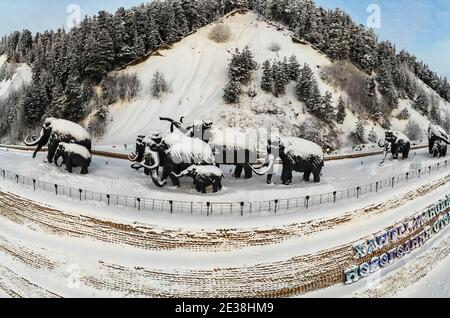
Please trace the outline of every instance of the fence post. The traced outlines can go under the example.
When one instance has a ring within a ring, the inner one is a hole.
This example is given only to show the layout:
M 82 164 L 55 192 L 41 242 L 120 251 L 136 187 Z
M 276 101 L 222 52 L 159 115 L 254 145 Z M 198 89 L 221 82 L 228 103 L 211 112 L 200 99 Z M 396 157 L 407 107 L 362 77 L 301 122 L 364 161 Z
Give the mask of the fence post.
M 207 216 L 211 215 L 213 213 L 210 214 L 211 203 L 209 202 L 206 203 L 207 207 Z
M 170 207 L 170 212 L 172 215 L 173 211 L 173 201 L 171 200 L 169 201 Z
M 138 207 L 138 211 L 140 211 L 141 207 L 141 199 L 139 198 L 137 198 Z
M 432 168 L 433 167 L 429 166 L 429 173 L 431 176 L 431 172 Z
M 36 190 L 36 181 L 37 180 L 33 179 L 33 186 L 35 192 Z
M 5 170 L 2 170 L 3 179 L 5 179 Z
M 391 181 L 391 184 L 393 188 L 394 186 L 395 177 L 393 177 Z
M 361 187 L 357 187 L 356 189 L 357 193 L 357 198 L 359 198 L 360 191 Z
M 274 211 L 276 215 L 277 212 L 278 204 L 279 200 L 277 198 L 275 201 L 274 199 L 275 205 L 275 210 Z
M 59 185 L 55 184 L 55 192 L 57 196 L 58 194 L 58 186 Z
M 305 201 L 306 199 L 305 205 L 306 203 L 306 209 L 310 208 L 309 207 L 309 202 L 310 196 L 306 196 Z
M 191 204 L 191 214 L 193 214 L 193 202 L 191 202 L 190 206 Z
M 243 202 L 240 203 L 241 209 L 241 216 L 245 215 L 244 214 L 244 207 L 245 203 Z
M 16 174 L 16 182 L 19 183 L 19 175 Z
M 335 204 L 336 202 L 336 197 L 337 193 L 335 190 L 333 193 L 333 198 Z
M 107 202 L 109 203 L 107 203 L 109 207 L 110 205 L 110 196 L 108 193 L 106 196 L 107 198 Z
M 83 190 L 81 189 L 79 189 L 80 199 L 81 202 L 82 200 L 82 194 Z
M 379 186 L 379 182 L 377 180 L 376 185 L 376 193 L 378 193 Z
M 409 181 L 409 172 L 407 172 L 406 175 L 406 180 Z
M 418 176 L 420 179 L 421 173 L 421 169 L 419 169 L 418 172 Z

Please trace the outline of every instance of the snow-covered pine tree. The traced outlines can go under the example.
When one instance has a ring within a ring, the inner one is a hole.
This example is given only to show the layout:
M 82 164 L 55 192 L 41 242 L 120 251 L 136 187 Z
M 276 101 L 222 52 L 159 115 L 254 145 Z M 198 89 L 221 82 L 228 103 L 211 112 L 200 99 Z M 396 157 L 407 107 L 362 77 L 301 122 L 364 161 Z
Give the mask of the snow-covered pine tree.
M 368 138 L 369 142 L 373 143 L 377 143 L 378 141 L 378 137 L 373 127 L 372 128 L 370 132 L 369 131 Z
M 272 91 L 273 83 L 273 76 L 272 67 L 270 63 L 270 61 L 266 60 L 263 65 L 263 72 L 261 86 L 262 89 L 267 92 L 271 92 Z
M 441 113 L 439 107 L 436 105 L 438 104 L 433 103 L 432 107 L 431 105 L 430 113 L 429 117 L 430 121 L 438 125 L 441 125 L 442 121 Z
M 429 101 L 426 95 L 424 94 L 420 94 L 416 99 L 414 102 L 413 107 L 423 115 L 426 116 L 429 114 Z
M 346 105 L 341 95 L 338 101 L 338 108 L 336 118 L 337 123 L 339 124 L 343 124 L 345 120 L 346 116 Z
M 71 121 L 76 122 L 80 121 L 83 117 L 84 113 L 83 94 L 79 80 L 79 76 L 73 72 L 69 75 L 65 91 L 65 103 L 63 112 L 62 116 L 63 118 Z
M 390 130 L 392 126 L 390 119 L 388 117 L 384 117 L 381 123 L 381 127 L 386 130 Z
M 52 100 L 50 106 L 50 113 L 52 117 L 58 118 L 62 118 L 63 116 L 64 107 L 65 103 L 65 96 L 63 88 L 61 84 L 62 83 L 57 82 L 54 87 L 52 93 Z
M 289 80 L 288 73 L 287 75 L 284 63 L 280 62 L 275 62 L 272 67 L 273 78 L 274 84 L 273 91 L 275 96 L 278 97 L 285 94 L 286 92 L 286 86 Z
M 354 142 L 359 143 L 364 143 L 365 141 L 366 129 L 368 124 L 366 120 L 363 119 L 359 119 L 356 124 L 355 127 L 354 131 L 352 132 L 352 136 L 354 140 Z
M 332 101 L 332 93 L 331 93 L 327 91 L 323 97 L 322 96 L 322 100 L 321 107 L 319 113 L 319 117 L 328 122 L 332 121 L 335 117 L 336 116 L 334 106 L 333 108 Z
M 224 95 L 223 97 L 226 103 L 231 104 L 237 103 L 239 102 L 242 91 L 241 82 L 237 81 L 230 80 L 227 84 L 224 89 Z
M 294 55 L 292 55 L 289 59 L 289 79 L 297 82 L 300 75 L 300 70 L 301 68 L 296 56 Z
M 315 81 L 314 75 L 311 69 L 308 64 L 305 64 L 303 68 L 301 70 L 299 78 L 296 86 L 296 90 L 297 96 L 300 101 L 306 102 L 306 100 L 310 97 L 311 93 L 312 86 L 314 85 Z
M 229 68 L 229 76 L 230 80 L 234 81 L 238 81 L 242 83 L 247 82 L 250 78 L 253 71 L 257 68 L 257 64 L 253 58 L 253 54 L 250 50 L 248 46 L 241 52 L 237 48 L 232 57 Z
M 308 111 L 311 114 L 316 116 L 320 116 L 321 114 L 322 102 L 322 98 L 318 85 L 316 81 L 313 81 L 310 90 L 309 95 L 305 103 Z

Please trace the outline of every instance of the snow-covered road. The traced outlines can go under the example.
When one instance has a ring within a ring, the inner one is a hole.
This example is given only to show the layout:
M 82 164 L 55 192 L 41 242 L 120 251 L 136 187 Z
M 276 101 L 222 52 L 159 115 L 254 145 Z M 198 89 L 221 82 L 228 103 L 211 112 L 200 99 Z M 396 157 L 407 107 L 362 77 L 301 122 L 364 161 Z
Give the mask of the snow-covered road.
M 189 178 L 183 180 L 180 190 L 169 185 L 162 189 L 155 187 L 150 178 L 145 176 L 142 170 L 138 172 L 130 168 L 130 163 L 123 160 L 95 157 L 88 176 L 79 176 L 79 169 L 75 169 L 72 175 L 68 174 L 64 169 L 45 163 L 45 153 L 40 153 L 36 159 L 31 159 L 31 152 L 11 150 L 0 148 L 0 168 L 43 181 L 54 183 L 71 187 L 106 193 L 170 200 L 225 202 L 255 201 L 294 198 L 309 195 L 320 194 L 353 188 L 406 173 L 414 166 L 421 165 L 425 167 L 444 159 L 433 159 L 425 149 L 411 151 L 411 158 L 407 160 L 387 160 L 383 166 L 379 166 L 380 156 L 326 162 L 321 183 L 305 183 L 302 179 L 300 174 L 295 174 L 293 185 L 287 187 L 280 184 L 279 176 L 275 178 L 276 185 L 266 185 L 264 177 L 255 176 L 252 180 L 234 179 L 231 175 L 233 167 L 223 167 L 226 177 L 223 182 L 224 188 L 220 193 L 203 195 L 196 193 Z

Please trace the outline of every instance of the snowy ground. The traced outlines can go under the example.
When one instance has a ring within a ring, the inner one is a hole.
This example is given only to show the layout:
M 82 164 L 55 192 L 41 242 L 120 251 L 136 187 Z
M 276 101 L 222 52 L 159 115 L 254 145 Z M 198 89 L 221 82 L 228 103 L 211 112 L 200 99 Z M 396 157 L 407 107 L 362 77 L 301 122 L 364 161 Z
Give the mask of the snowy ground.
M 64 169 L 45 163 L 45 153 L 40 153 L 36 159 L 32 159 L 30 152 L 0 149 L 0 167 L 22 175 L 35 178 L 39 180 L 82 189 L 112 194 L 117 194 L 160 199 L 221 202 L 232 202 L 268 200 L 300 197 L 308 195 L 319 194 L 352 188 L 388 178 L 405 173 L 411 169 L 412 164 L 422 164 L 424 167 L 443 160 L 431 158 L 426 149 L 412 151 L 410 160 L 387 160 L 383 166 L 378 165 L 382 155 L 370 157 L 326 162 L 323 172 L 322 182 L 317 184 L 303 182 L 299 173 L 295 175 L 294 184 L 287 187 L 280 184 L 279 175 L 275 179 L 276 185 L 267 185 L 264 177 L 255 176 L 252 180 L 234 179 L 231 175 L 232 167 L 225 166 L 226 177 L 223 182 L 224 188 L 220 193 L 203 195 L 196 193 L 192 185 L 192 179 L 188 178 L 183 179 L 180 190 L 169 185 L 162 189 L 155 187 L 150 178 L 145 176 L 142 170 L 138 172 L 130 168 L 130 163 L 123 160 L 94 157 L 89 176 L 83 176 L 79 174 L 79 168 L 74 170 L 74 174 L 70 175 Z

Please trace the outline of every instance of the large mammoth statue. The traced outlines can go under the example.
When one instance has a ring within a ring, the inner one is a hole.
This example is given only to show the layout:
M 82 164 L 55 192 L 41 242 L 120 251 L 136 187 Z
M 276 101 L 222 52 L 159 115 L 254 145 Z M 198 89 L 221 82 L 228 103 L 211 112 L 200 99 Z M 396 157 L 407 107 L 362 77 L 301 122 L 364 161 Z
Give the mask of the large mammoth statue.
M 75 123 L 66 120 L 51 118 L 47 118 L 44 123 L 39 137 L 27 136 L 24 142 L 27 146 L 36 146 L 33 156 L 34 159 L 37 153 L 46 145 L 48 144 L 48 152 L 47 159 L 49 163 L 52 163 L 56 151 L 60 142 L 64 142 L 77 144 L 83 146 L 91 153 L 91 137 L 87 130 Z
M 88 167 L 90 166 L 92 157 L 88 149 L 80 145 L 61 142 L 59 144 L 55 154 L 54 160 L 56 166 L 61 167 L 64 163 L 66 166 L 66 170 L 71 174 L 74 167 L 81 167 L 81 175 L 88 174 Z M 62 156 L 61 164 L 57 163 Z
M 446 157 L 447 153 L 448 144 L 450 144 L 450 140 L 449 136 L 442 127 L 435 124 L 430 123 L 428 130 L 429 149 L 429 153 L 436 157 Z
M 152 171 L 152 176 L 158 175 L 155 171 L 157 167 L 162 166 L 163 168 L 162 180 L 158 178 L 151 177 L 156 186 L 163 187 L 166 183 L 165 181 L 169 176 L 174 186 L 180 186 L 179 178 L 175 176 L 193 165 L 215 165 L 214 155 L 209 145 L 198 139 L 188 137 L 176 131 L 163 137 L 160 133 L 155 133 L 145 141 L 146 148 L 156 153 L 155 163 L 151 166 L 141 162 L 135 162 L 136 166 L 141 166 Z M 142 156 L 138 152 L 135 157 Z
M 268 167 L 263 170 L 259 170 L 252 167 L 253 171 L 259 175 L 263 175 L 268 174 L 268 183 L 271 182 L 276 156 L 280 158 L 283 166 L 281 180 L 284 185 L 288 185 L 292 183 L 293 175 L 293 171 L 299 172 L 303 172 L 303 180 L 309 182 L 311 174 L 314 176 L 314 182 L 320 182 L 321 176 L 321 172 L 324 166 L 324 154 L 320 146 L 314 143 L 304 139 L 293 137 L 277 137 L 268 141 Z
M 398 159 L 400 152 L 402 155 L 403 159 L 407 159 L 409 155 L 410 148 L 411 146 L 409 138 L 402 133 L 397 131 L 387 131 L 385 134 L 385 141 L 380 140 L 378 144 L 380 147 L 385 149 L 383 159 L 381 163 L 385 163 L 384 162 L 390 150 L 391 151 L 393 159 Z
M 210 130 L 212 129 L 213 123 L 211 120 L 195 121 L 192 125 L 184 127 L 183 126 L 184 117 L 181 117 L 179 121 L 177 121 L 171 118 L 164 117 L 160 117 L 160 121 L 166 121 L 170 122 L 170 132 L 173 133 L 177 130 L 189 137 L 193 138 L 197 138 L 207 143 L 208 143 L 211 137 Z
M 165 180 L 159 178 L 158 171 L 159 173 L 159 168 L 162 164 L 159 155 L 148 148 L 148 139 L 145 134 L 139 134 L 137 138 L 136 145 L 136 152 L 129 155 L 129 159 L 132 163 L 131 168 L 138 170 L 144 167 L 144 172 L 146 176 L 151 176 L 153 182 L 160 187 L 162 187 L 166 184 Z
M 177 178 L 190 177 L 194 180 L 194 184 L 197 191 L 202 193 L 206 193 L 206 189 L 211 186 L 213 187 L 213 192 L 215 193 L 222 189 L 222 183 L 223 174 L 222 170 L 214 166 L 203 166 L 193 165 L 183 171 L 179 174 L 171 173 Z

